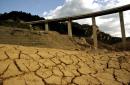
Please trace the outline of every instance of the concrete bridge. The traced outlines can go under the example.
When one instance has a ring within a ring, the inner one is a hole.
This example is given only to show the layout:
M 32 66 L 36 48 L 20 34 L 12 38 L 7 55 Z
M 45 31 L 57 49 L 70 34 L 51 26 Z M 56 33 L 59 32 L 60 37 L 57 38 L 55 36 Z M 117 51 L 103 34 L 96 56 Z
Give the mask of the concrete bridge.
M 41 23 L 45 23 L 45 31 L 47 31 L 48 33 L 49 29 L 48 23 L 51 22 L 55 21 L 56 22 L 63 22 L 67 21 L 68 25 L 68 36 L 72 37 L 72 20 L 75 20 L 87 18 L 92 18 L 93 33 L 93 37 L 94 47 L 96 49 L 98 48 L 97 33 L 96 19 L 95 18 L 99 16 L 107 15 L 117 13 L 119 13 L 120 23 L 122 38 L 122 45 L 125 50 L 126 46 L 126 37 L 125 30 L 124 21 L 123 12 L 129 10 L 130 10 L 130 4 L 126 5 L 114 8 L 101 11 L 99 11 L 91 13 L 81 15 L 75 16 L 66 17 L 54 19 L 50 19 L 42 20 L 27 22 L 26 23 L 30 24 L 31 27 L 32 24 Z

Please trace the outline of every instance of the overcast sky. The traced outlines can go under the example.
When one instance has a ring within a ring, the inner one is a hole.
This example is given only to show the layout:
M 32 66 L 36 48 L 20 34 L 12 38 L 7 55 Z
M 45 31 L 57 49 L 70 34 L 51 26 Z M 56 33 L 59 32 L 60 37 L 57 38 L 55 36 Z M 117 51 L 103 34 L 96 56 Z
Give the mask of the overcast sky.
M 48 19 L 55 18 L 63 17 L 68 16 L 76 15 L 93 12 L 101 10 L 107 9 L 124 5 L 129 4 L 130 4 L 130 0 L 1 0 L 0 3 L 0 11 L 1 13 L 8 12 L 13 10 L 20 11 L 30 12 L 30 13 L 44 17 Z M 100 28 L 99 29 L 114 36 L 121 36 L 120 27 L 119 17 L 118 12 L 117 14 L 105 15 L 106 16 L 96 17 L 97 24 Z M 130 36 L 130 11 L 127 11 L 125 12 L 124 13 L 125 26 L 126 32 L 126 36 Z M 81 24 L 91 24 L 91 19 L 81 19 L 83 20 L 78 20 L 75 22 L 79 22 Z

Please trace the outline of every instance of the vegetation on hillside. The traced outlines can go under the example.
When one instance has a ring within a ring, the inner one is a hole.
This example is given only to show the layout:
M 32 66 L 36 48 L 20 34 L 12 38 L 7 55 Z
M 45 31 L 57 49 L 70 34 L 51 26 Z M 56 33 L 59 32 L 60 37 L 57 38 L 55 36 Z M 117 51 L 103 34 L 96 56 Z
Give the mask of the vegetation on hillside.
M 45 18 L 40 17 L 37 15 L 32 15 L 29 13 L 24 12 L 20 11 L 12 11 L 12 12 L 1 14 L 0 15 L 0 21 L 9 20 L 20 22 L 21 21 L 33 21 L 38 20 L 42 20 Z
M 23 22 L 33 21 L 38 20 L 42 20 L 45 18 L 40 17 L 37 15 L 32 15 L 29 13 L 24 12 L 20 11 L 12 11 L 12 12 L 1 14 L 0 15 L 0 25 L 7 26 L 15 27 L 22 28 L 28 28 L 29 30 L 29 25 L 22 23 Z

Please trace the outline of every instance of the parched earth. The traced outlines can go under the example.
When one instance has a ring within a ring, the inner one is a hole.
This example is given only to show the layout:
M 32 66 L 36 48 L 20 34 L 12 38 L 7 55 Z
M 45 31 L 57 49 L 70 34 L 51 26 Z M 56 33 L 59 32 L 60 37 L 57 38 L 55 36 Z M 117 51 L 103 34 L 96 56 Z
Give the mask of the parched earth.
M 111 52 L 103 50 L 97 51 L 98 52 L 92 51 L 71 51 L 59 49 L 41 48 L 31 47 L 27 47 L 15 45 L 7 45 L 1 44 L 0 47 L 0 81 L 1 85 L 126 85 L 130 84 L 130 52 L 126 51 L 122 52 Z

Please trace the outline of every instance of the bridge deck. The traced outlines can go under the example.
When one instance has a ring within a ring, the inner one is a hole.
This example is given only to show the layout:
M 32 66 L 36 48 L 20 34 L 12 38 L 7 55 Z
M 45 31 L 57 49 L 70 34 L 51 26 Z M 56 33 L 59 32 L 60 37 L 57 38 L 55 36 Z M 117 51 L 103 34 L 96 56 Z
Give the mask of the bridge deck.
M 94 12 L 86 14 L 79 15 L 75 16 L 69 16 L 71 17 L 67 16 L 69 17 L 64 17 L 55 19 L 51 19 L 41 20 L 28 22 L 25 23 L 33 24 L 38 23 L 47 22 L 58 21 L 56 22 L 68 21 L 69 19 L 74 20 L 86 18 L 95 17 L 105 15 L 111 14 L 123 11 L 130 10 L 130 4 L 126 5 L 118 7 L 105 10 Z

